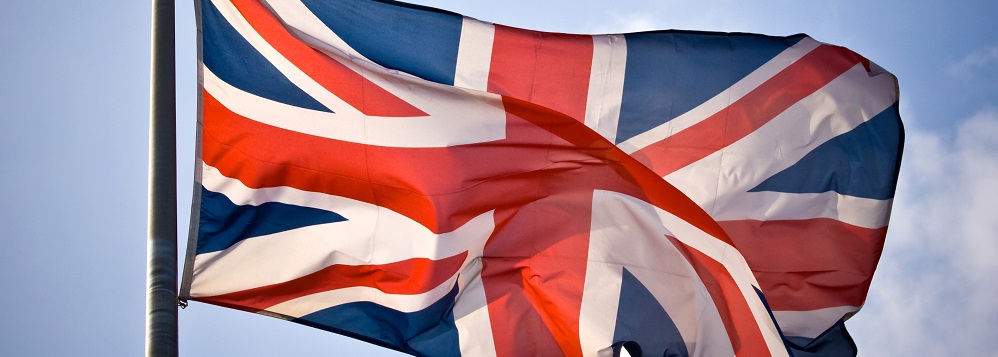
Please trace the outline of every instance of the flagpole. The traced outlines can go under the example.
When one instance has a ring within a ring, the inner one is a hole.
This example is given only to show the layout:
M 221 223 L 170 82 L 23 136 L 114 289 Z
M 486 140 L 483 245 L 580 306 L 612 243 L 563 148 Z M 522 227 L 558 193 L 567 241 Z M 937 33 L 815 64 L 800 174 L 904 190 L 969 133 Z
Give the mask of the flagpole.
M 151 92 L 150 97 L 150 137 L 149 206 L 147 251 L 147 277 L 146 356 L 178 356 L 177 242 L 176 159 L 175 34 L 174 14 L 175 8 L 174 0 L 152 0 Z

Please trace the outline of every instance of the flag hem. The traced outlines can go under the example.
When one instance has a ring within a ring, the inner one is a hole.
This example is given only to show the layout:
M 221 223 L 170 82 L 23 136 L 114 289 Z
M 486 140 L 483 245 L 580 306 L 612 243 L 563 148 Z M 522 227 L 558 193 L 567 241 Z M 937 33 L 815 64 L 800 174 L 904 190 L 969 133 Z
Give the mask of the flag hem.
M 196 28 L 197 64 L 197 94 L 195 148 L 195 155 L 193 188 L 187 245 L 182 273 L 182 278 L 178 298 L 185 305 L 189 299 L 192 281 L 193 269 L 199 231 L 202 177 L 202 149 L 203 111 L 203 48 L 201 0 L 194 0 Z

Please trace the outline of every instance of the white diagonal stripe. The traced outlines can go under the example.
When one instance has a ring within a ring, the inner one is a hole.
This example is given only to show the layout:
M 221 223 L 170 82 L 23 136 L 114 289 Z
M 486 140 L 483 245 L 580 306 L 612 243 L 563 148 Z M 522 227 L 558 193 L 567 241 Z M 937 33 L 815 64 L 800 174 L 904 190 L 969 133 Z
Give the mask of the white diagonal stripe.
M 320 84 L 303 72 L 268 43 L 247 21 L 233 4 L 227 0 L 211 0 L 220 13 L 230 25 L 262 55 L 293 83 L 317 101 L 334 112 L 355 119 L 362 115 L 359 111 L 328 91 Z M 206 76 L 209 69 L 205 68 Z
M 743 220 L 758 220 L 762 221 L 781 220 L 801 220 L 817 218 L 829 218 L 860 227 L 874 229 L 886 226 L 890 215 L 892 199 L 880 200 L 843 195 L 831 191 L 819 193 L 748 192 L 741 193 L 724 205 L 722 210 L 717 211 L 713 217 L 716 221 Z
M 284 282 L 309 274 L 335 264 L 351 265 L 386 264 L 413 258 L 425 258 L 437 260 L 468 252 L 468 260 L 481 256 L 484 243 L 494 230 L 493 211 L 483 213 L 451 232 L 436 234 L 413 220 L 386 208 L 347 198 L 283 187 L 253 189 L 245 186 L 237 180 L 224 177 L 213 168 L 205 164 L 202 173 L 202 184 L 210 191 L 222 193 L 238 205 L 257 205 L 267 202 L 279 202 L 328 210 L 346 217 L 346 221 L 315 225 L 242 240 L 225 250 L 201 254 L 195 256 L 192 296 L 211 296 Z
M 257 122 L 292 131 L 347 142 L 389 147 L 441 147 L 495 141 L 505 137 L 505 118 L 500 119 L 491 114 L 476 117 L 473 110 L 466 119 L 459 119 L 449 116 L 435 116 L 400 118 L 367 116 L 355 113 L 330 113 L 301 108 L 261 98 L 232 86 L 218 78 L 209 68 L 203 68 L 203 88 L 230 111 Z
M 593 228 L 595 235 L 602 228 L 620 226 L 620 222 L 632 222 L 636 220 L 641 224 L 630 224 L 648 231 L 630 232 L 630 236 L 637 235 L 644 239 L 658 239 L 664 241 L 666 235 L 674 237 L 683 244 L 698 251 L 721 264 L 731 276 L 747 304 L 771 354 L 775 356 L 786 356 L 787 352 L 778 331 L 767 310 L 759 298 L 755 288 L 758 284 L 742 255 L 735 248 L 712 236 L 673 214 L 635 198 L 624 194 L 597 190 L 594 194 L 594 216 L 605 220 L 609 223 Z M 661 257 L 630 252 L 616 257 L 611 254 L 605 254 L 607 262 L 634 267 L 654 268 L 663 264 Z M 635 251 L 661 252 L 661 250 L 637 249 Z
M 454 288 L 454 277 L 429 291 L 419 294 L 387 294 L 375 288 L 367 287 L 353 287 L 331 290 L 296 298 L 267 308 L 266 311 L 297 318 L 328 308 L 354 302 L 370 302 L 405 313 L 411 313 L 427 308 L 442 298 Z
M 391 147 L 442 147 L 493 141 L 505 138 L 506 115 L 498 95 L 437 84 L 388 70 L 361 57 L 346 58 L 342 49 L 333 48 L 329 43 L 309 44 L 317 46 L 328 56 L 404 101 L 429 114 L 424 117 L 403 118 L 367 116 L 327 90 L 283 56 L 260 36 L 230 2 L 223 0 L 212 0 L 223 16 L 246 40 L 295 85 L 336 114 L 304 109 L 287 111 L 294 106 L 273 102 L 244 92 L 221 81 L 208 68 L 204 68 L 204 84 L 206 89 L 229 109 L 245 117 L 271 125 L 298 132 L 345 141 Z M 308 17 L 303 15 L 293 18 L 308 23 Z M 322 25 L 320 32 L 333 32 Z M 303 40 L 315 40 L 306 36 Z
M 693 125 L 719 112 L 747 94 L 819 46 L 821 44 L 806 36 L 793 46 L 784 51 L 727 89 L 687 112 L 654 128 L 618 144 L 621 149 L 628 153 L 633 153 L 653 143 L 660 141 Z
M 844 316 L 858 311 L 861 308 L 852 306 L 839 306 L 807 311 L 772 311 L 780 326 L 786 336 L 795 336 L 811 338 L 816 338 Z
M 736 211 L 752 204 L 753 196 L 744 194 L 766 179 L 793 165 L 818 146 L 837 136 L 848 132 L 890 107 L 898 99 L 892 94 L 895 85 L 894 78 L 889 75 L 870 76 L 861 64 L 857 64 L 822 88 L 796 103 L 751 134 L 716 152 L 665 177 L 670 182 L 696 202 L 714 217 L 737 215 Z M 871 223 L 859 221 L 865 226 Z
M 340 53 L 344 56 L 351 59 L 357 59 L 370 62 L 371 61 L 350 46 L 341 38 L 327 27 L 308 7 L 298 0 L 263 0 L 267 7 L 275 13 L 293 34 L 300 38 L 310 38 L 315 40 L 314 42 L 325 44 L 325 49 Z

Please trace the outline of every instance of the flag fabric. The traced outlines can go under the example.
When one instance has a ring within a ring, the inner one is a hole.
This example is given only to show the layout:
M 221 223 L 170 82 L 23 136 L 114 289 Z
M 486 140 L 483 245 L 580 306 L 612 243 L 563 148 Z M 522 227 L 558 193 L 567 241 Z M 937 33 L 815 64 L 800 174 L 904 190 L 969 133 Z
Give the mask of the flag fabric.
M 263 314 L 339 333 L 410 354 L 431 356 L 612 355 L 623 346 L 638 346 L 648 355 L 795 355 L 799 356 L 856 355 L 856 349 L 842 323 L 862 306 L 884 242 L 903 141 L 895 76 L 853 52 L 800 35 L 786 37 L 674 30 L 616 35 L 577 35 L 537 32 L 488 23 L 441 10 L 391 1 L 353 0 L 201 0 L 197 2 L 200 88 L 198 160 L 191 233 L 180 298 Z

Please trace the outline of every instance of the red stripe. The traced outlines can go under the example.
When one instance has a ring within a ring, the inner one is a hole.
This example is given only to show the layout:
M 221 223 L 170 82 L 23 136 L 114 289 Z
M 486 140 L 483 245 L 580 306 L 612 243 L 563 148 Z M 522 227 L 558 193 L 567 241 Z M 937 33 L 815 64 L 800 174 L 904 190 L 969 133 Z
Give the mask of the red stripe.
M 422 294 L 439 286 L 455 275 L 467 256 L 467 251 L 458 255 L 436 261 L 424 258 L 418 258 L 382 265 L 333 265 L 312 273 L 286 282 L 220 295 L 194 298 L 199 301 L 242 310 L 256 312 L 287 301 L 322 292 L 352 287 L 368 287 L 377 289 L 387 294 L 408 295 Z
M 580 244 L 587 244 L 590 220 L 592 192 L 576 192 L 571 194 L 562 193 L 529 203 L 515 210 L 501 210 L 501 226 L 490 239 L 484 251 L 482 279 L 484 283 L 498 356 L 519 356 L 535 354 L 554 355 L 554 350 L 566 355 L 581 355 L 578 334 L 578 324 L 588 249 Z M 553 185 L 543 185 L 540 189 L 547 192 Z
M 861 306 L 866 296 L 871 279 L 882 251 L 887 227 L 872 229 L 855 226 L 828 218 L 817 218 L 805 220 L 788 220 L 766 221 L 747 220 L 719 222 L 735 243 L 752 268 L 771 307 L 775 310 L 810 310 L 838 306 Z
M 578 320 L 586 264 L 584 259 L 552 259 L 547 257 L 585 257 L 587 253 L 591 193 L 581 189 L 582 194 L 559 195 L 557 199 L 572 202 L 564 206 L 552 203 L 554 196 L 542 203 L 530 203 L 518 210 L 530 214 L 513 214 L 505 229 L 499 230 L 486 249 L 485 255 L 516 258 L 492 259 L 487 261 L 483 275 L 498 356 L 517 356 L 533 354 L 539 351 L 560 351 L 567 355 L 582 355 L 578 334 Z M 530 102 L 534 106 L 539 106 L 572 118 L 579 122 L 584 121 L 593 46 L 592 36 L 541 33 L 496 25 L 487 91 Z M 552 224 L 536 225 L 536 219 L 549 220 Z M 536 232 L 538 228 L 552 229 L 548 232 Z M 563 219 L 570 212 L 576 219 Z M 551 189 L 545 185 L 540 190 Z M 529 228 L 522 232 L 517 228 Z
M 736 356 L 766 356 L 771 355 L 769 348 L 766 344 L 759 326 L 745 298 L 734 279 L 722 264 L 695 249 L 690 248 L 673 237 L 667 236 L 670 240 L 692 265 L 708 291 L 719 313 L 728 335 Z
M 792 105 L 820 89 L 849 69 L 862 61 L 861 57 L 844 48 L 826 45 L 821 45 L 726 108 L 686 129 L 660 141 L 651 144 L 631 154 L 662 177 L 704 158 L 730 145 L 763 126 Z
M 256 0 L 233 0 L 232 3 L 260 36 L 283 56 L 325 88 L 350 105 L 365 114 L 373 116 L 404 117 L 426 116 L 424 112 L 392 94 L 340 63 L 306 44 L 290 34 L 271 12 Z
M 490 69 L 488 88 L 489 92 L 511 97 L 537 104 L 569 116 L 584 123 L 594 44 L 592 36 L 549 33 L 530 31 L 495 24 L 495 31 Z

